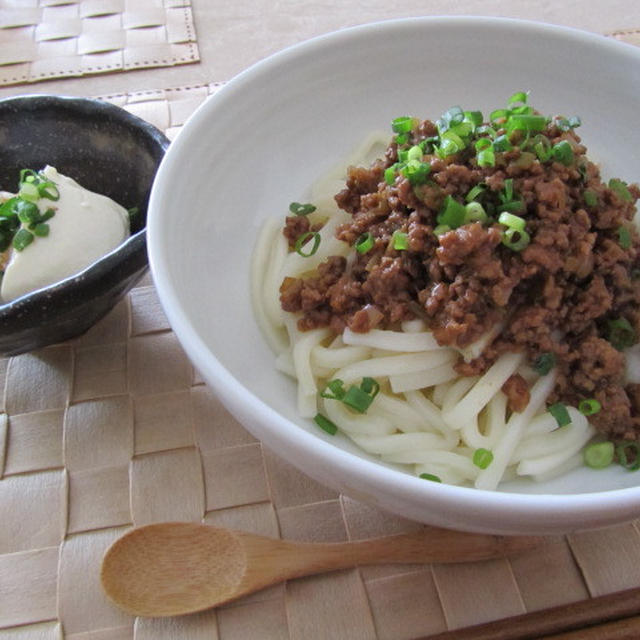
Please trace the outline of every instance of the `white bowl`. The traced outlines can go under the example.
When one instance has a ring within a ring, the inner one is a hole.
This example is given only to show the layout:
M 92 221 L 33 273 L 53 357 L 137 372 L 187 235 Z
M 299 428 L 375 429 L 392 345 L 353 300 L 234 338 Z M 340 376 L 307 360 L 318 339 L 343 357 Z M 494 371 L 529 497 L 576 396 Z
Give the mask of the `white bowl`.
M 444 17 L 391 21 L 349 29 L 314 39 L 276 54 L 241 73 L 200 107 L 171 146 L 157 175 L 150 202 L 148 230 L 151 269 L 163 305 L 174 330 L 193 363 L 237 419 L 266 446 L 315 479 L 343 493 L 399 515 L 425 523 L 464 530 L 512 534 L 557 533 L 620 522 L 640 515 L 640 476 L 615 466 L 601 471 L 579 469 L 545 484 L 510 484 L 491 492 L 427 482 L 373 460 L 344 438 L 325 436 L 314 424 L 297 416 L 294 384 L 274 369 L 274 358 L 255 322 L 250 301 L 249 270 L 253 246 L 263 219 L 285 214 L 289 201 L 304 201 L 309 184 L 342 158 L 370 131 L 384 128 L 397 115 L 411 114 L 434 119 L 453 105 L 486 111 L 502 105 L 515 90 L 531 90 L 531 103 L 544 113 L 580 114 L 584 123 L 579 133 L 606 175 L 635 182 L 640 176 L 640 158 L 632 131 L 640 108 L 640 50 L 602 37 L 565 28 L 515 20 L 467 17 Z

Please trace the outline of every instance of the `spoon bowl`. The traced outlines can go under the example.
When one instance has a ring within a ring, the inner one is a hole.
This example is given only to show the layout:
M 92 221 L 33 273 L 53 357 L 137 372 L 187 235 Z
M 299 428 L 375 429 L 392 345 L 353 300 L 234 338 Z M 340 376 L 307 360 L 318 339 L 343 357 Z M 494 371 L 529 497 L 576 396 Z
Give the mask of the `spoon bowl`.
M 536 537 L 508 537 L 467 533 L 424 527 L 413 533 L 348 543 L 318 543 L 290 542 L 217 527 L 194 523 L 169 522 L 149 525 L 133 529 L 114 542 L 106 552 L 102 563 L 101 578 L 105 592 L 114 603 L 126 611 L 135 615 L 163 617 L 191 613 L 220 605 L 263 588 L 292 578 L 367 564 L 477 561 L 525 551 L 539 546 L 544 539 Z

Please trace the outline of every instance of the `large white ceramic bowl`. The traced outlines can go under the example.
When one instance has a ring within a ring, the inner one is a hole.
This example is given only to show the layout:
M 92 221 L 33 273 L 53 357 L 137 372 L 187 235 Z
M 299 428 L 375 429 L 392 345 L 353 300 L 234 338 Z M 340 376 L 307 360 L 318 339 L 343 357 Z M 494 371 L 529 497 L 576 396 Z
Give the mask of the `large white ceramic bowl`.
M 341 159 L 370 131 L 385 128 L 395 116 L 409 114 L 434 118 L 453 105 L 487 111 L 502 105 L 515 90 L 531 90 L 531 102 L 544 113 L 578 114 L 584 119 L 580 134 L 605 174 L 636 182 L 640 177 L 640 156 L 634 132 L 640 107 L 640 50 L 587 32 L 507 19 L 459 17 L 396 20 L 344 30 L 303 43 L 264 60 L 234 78 L 191 117 L 164 158 L 152 192 L 148 222 L 150 264 L 159 295 L 173 329 L 194 364 L 235 417 L 266 446 L 315 479 L 351 496 L 416 521 L 458 529 L 500 533 L 556 533 L 610 524 L 640 516 L 640 476 L 615 466 L 603 471 L 580 469 L 543 485 L 513 484 L 491 492 L 427 482 L 375 461 L 340 436 L 330 437 L 297 415 L 294 384 L 274 369 L 274 359 L 254 320 L 250 299 L 249 273 L 252 249 L 261 224 L 267 216 L 284 215 L 290 201 L 305 201 L 306 190 L 317 177 Z

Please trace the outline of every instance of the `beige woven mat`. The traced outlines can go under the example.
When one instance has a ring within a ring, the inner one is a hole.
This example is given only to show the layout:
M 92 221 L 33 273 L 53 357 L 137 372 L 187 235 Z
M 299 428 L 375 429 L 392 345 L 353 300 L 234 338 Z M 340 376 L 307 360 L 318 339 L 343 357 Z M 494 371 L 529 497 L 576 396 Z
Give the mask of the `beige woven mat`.
M 190 0 L 0 0 L 0 86 L 70 76 L 78 76 L 150 67 L 168 66 L 196 62 L 199 58 Z
M 400 640 L 421 637 L 478 624 L 640 586 L 640 521 L 554 539 L 544 548 L 513 559 L 455 566 L 427 565 L 362 568 L 288 582 L 219 609 L 194 616 L 162 620 L 134 619 L 108 604 L 101 590 L 98 575 L 101 557 L 107 546 L 131 526 L 166 520 L 204 521 L 274 536 L 315 541 L 340 541 L 413 530 L 419 525 L 388 515 L 320 486 L 264 448 L 227 413 L 193 369 L 169 327 L 148 275 L 106 318 L 78 340 L 0 361 L 0 640 L 128 640 Z M 212 85 L 108 97 L 174 135 L 188 116 L 218 85 Z

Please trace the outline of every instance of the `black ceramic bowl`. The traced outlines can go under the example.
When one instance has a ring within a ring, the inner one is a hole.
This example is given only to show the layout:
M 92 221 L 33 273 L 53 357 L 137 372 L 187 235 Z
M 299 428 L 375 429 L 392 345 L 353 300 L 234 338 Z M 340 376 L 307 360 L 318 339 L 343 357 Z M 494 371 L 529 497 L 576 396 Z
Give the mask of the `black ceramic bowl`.
M 20 169 L 27 168 L 38 170 L 49 164 L 90 190 L 108 196 L 126 208 L 138 207 L 139 212 L 132 222 L 131 236 L 117 248 L 76 275 L 0 306 L 0 355 L 15 355 L 80 335 L 107 313 L 141 277 L 148 266 L 145 231 L 148 198 L 157 168 L 169 144 L 168 139 L 152 125 L 116 106 L 99 100 L 45 95 L 27 95 L 0 100 L 0 189 L 16 192 Z

